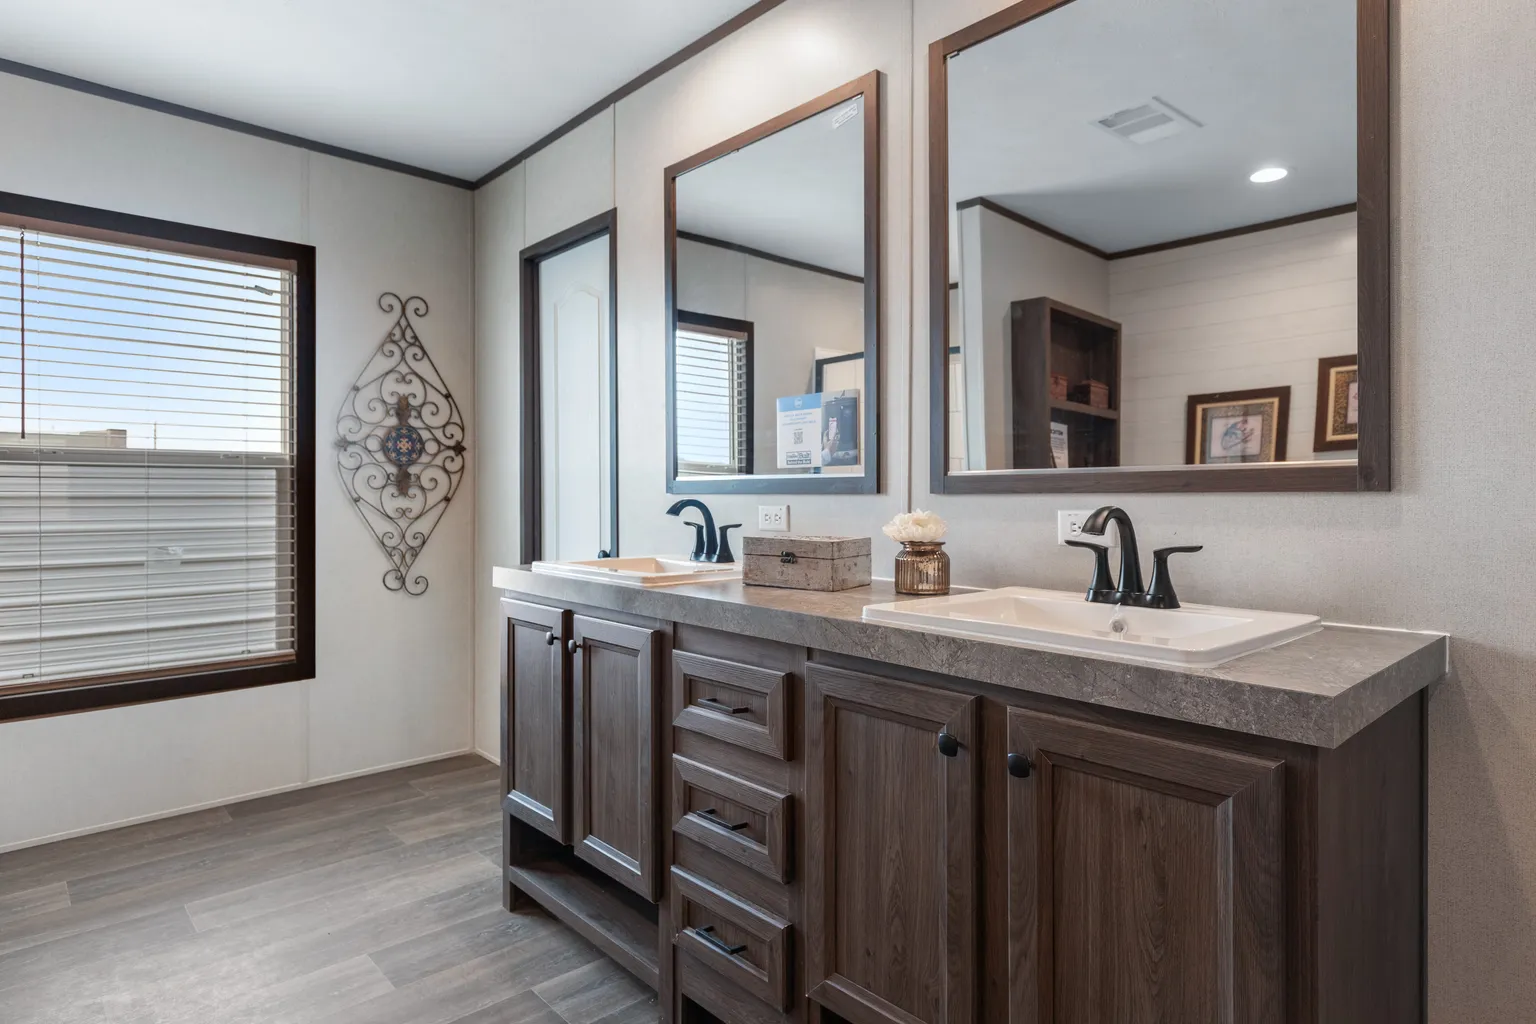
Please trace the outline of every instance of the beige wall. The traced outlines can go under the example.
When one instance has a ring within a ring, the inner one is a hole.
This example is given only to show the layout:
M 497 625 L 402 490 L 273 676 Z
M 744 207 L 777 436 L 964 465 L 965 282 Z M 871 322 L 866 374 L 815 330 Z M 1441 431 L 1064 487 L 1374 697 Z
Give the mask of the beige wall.
M 1121 442 L 1124 466 L 1179 465 L 1185 460 L 1187 398 L 1194 394 L 1290 386 L 1287 461 L 1354 456 L 1352 452 L 1313 454 L 1318 359 L 1356 353 L 1357 294 L 1356 219 L 1353 213 L 1108 262 L 1109 317 L 1122 324 Z
M 431 580 L 428 592 L 417 599 L 384 590 L 380 579 L 390 564 L 347 498 L 334 468 L 334 417 L 349 387 L 393 322 L 375 305 L 382 290 L 426 297 L 431 314 L 418 323 L 422 338 L 467 417 L 473 416 L 471 259 L 472 199 L 465 191 L 0 73 L 0 190 L 315 245 L 317 449 L 316 515 L 317 659 L 314 680 L 32 721 L 0 723 L 0 850 L 465 751 L 469 745 L 472 715 L 471 633 L 474 475 L 481 456 L 473 433 L 459 501 L 449 508 L 416 567 Z
M 664 518 L 662 167 L 874 67 L 885 72 L 885 493 L 857 498 L 789 498 L 796 530 L 875 534 L 877 565 L 893 555 L 877 527 L 909 504 L 936 508 L 951 521 L 956 580 L 981 585 L 1017 582 L 1076 588 L 1086 576 L 1081 554 L 1054 545 L 1054 510 L 1123 500 L 1152 541 L 1202 541 L 1207 549 L 1186 563 L 1180 589 L 1214 602 L 1316 611 L 1336 620 L 1451 631 L 1454 673 L 1433 695 L 1431 714 L 1431 1021 L 1512 1024 L 1529 1020 L 1536 995 L 1536 740 L 1536 602 L 1525 579 L 1536 560 L 1533 532 L 1536 368 L 1530 337 L 1536 325 L 1536 197 L 1523 184 L 1536 149 L 1527 132 L 1508 130 L 1508 113 L 1535 102 L 1536 6 L 1521 0 L 1397 0 L 1395 400 L 1396 490 L 1384 496 L 929 496 L 927 486 L 925 44 L 1003 6 L 1002 0 L 791 0 L 744 30 L 648 86 L 476 197 L 481 455 L 477 738 L 483 750 L 495 749 L 496 632 L 489 566 L 515 560 L 516 249 L 525 243 L 524 219 L 538 216 L 544 234 L 618 203 L 620 230 L 619 301 L 624 545 L 631 554 L 676 545 L 676 523 Z M 750 522 L 758 499 L 722 497 L 713 502 L 730 518 Z M 1455 540 L 1457 517 L 1477 523 L 1474 537 Z

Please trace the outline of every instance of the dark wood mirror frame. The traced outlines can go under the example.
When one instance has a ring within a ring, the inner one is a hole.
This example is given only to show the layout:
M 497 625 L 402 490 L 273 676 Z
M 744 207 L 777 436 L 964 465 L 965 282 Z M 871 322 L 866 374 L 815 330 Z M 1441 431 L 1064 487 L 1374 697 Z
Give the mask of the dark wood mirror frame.
M 1391 361 L 1389 0 L 1357 0 L 1358 238 L 1358 333 L 1360 429 L 1357 461 L 1320 461 L 1238 466 L 1125 467 L 1088 469 L 1030 469 L 952 474 L 948 473 L 948 350 L 949 224 L 947 59 L 953 55 L 1075 0 L 1023 0 L 936 42 L 929 47 L 930 371 L 930 490 L 936 494 L 991 493 L 1066 493 L 1388 491 L 1391 486 Z
M 667 456 L 667 492 L 681 494 L 739 494 L 879 493 L 881 480 L 880 420 L 881 326 L 881 72 L 873 71 L 667 168 L 664 173 L 665 202 L 666 404 Z M 861 404 L 865 446 L 863 457 L 865 472 L 859 476 L 840 474 L 678 479 L 675 425 L 675 373 L 677 314 L 677 177 L 861 95 L 864 100 L 863 172 L 864 208 L 864 393 Z

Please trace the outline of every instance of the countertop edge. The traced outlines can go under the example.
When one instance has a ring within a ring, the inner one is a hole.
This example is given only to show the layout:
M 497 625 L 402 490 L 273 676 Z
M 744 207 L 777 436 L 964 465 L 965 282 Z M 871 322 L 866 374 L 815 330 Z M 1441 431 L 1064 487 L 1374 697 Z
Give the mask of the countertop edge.
M 752 605 L 709 595 L 709 587 L 738 586 L 739 582 L 659 588 L 644 588 L 536 574 L 522 568 L 499 568 L 493 576 L 494 588 L 513 594 L 572 603 L 702 628 L 748 634 L 763 639 L 1046 696 L 1322 748 L 1336 748 L 1392 708 L 1445 675 L 1448 638 L 1442 634 L 1405 634 L 1423 640 L 1419 646 L 1332 696 L 1228 677 L 1232 663 L 1215 670 L 1180 670 L 925 632 L 901 626 L 840 617 L 812 610 Z M 1370 633 L 1370 627 L 1348 627 Z

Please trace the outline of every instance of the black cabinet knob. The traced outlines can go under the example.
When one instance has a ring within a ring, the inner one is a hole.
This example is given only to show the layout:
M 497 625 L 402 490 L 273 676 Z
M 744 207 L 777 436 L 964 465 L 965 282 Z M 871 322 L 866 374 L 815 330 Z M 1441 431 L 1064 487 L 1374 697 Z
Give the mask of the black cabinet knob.
M 937 744 L 939 752 L 946 757 L 956 757 L 961 747 L 959 740 L 946 729 L 938 733 Z
M 546 644 L 552 646 L 556 643 L 556 637 L 553 631 L 546 631 L 544 639 Z
M 1021 779 L 1028 778 L 1032 775 L 1034 767 L 1033 763 L 1026 755 L 1015 753 L 1009 753 L 1007 759 L 1007 769 L 1010 776 Z
M 574 638 L 567 641 L 567 652 L 574 655 L 581 647 L 581 642 Z

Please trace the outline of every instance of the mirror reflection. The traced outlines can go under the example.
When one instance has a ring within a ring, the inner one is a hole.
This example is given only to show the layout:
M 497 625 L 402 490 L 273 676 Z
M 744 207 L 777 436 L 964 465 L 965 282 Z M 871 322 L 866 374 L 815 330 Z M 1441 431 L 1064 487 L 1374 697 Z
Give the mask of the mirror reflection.
M 859 94 L 676 177 L 674 404 L 673 438 L 678 480 L 864 475 L 866 458 L 865 101 Z
M 1354 457 L 1358 428 L 1356 380 L 1356 12 L 1354 0 L 1254 0 L 1240 4 L 1130 0 L 1077 0 L 951 56 L 947 61 L 950 252 L 947 454 L 950 473 L 1020 469 L 1226 465 Z

